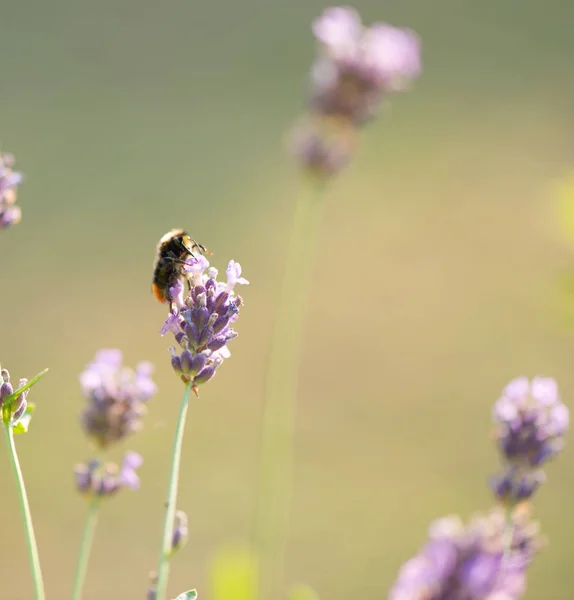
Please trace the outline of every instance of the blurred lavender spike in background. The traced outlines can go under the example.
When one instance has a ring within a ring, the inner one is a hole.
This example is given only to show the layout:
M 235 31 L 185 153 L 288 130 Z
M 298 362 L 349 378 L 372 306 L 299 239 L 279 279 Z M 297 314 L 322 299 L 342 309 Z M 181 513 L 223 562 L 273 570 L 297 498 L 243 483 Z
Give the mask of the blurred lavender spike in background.
M 510 381 L 493 407 L 493 418 L 495 425 L 495 439 L 501 454 L 503 465 L 500 473 L 491 479 L 491 487 L 496 497 L 511 505 L 530 498 L 544 480 L 544 474 L 541 470 L 542 466 L 557 455 L 564 448 L 566 434 L 569 427 L 569 410 L 560 399 L 557 385 L 554 379 L 542 377 L 536 377 L 530 381 L 525 376 Z
M 121 467 L 113 463 L 103 463 L 96 459 L 90 459 L 85 463 L 76 465 L 74 471 L 76 488 L 78 492 L 90 498 L 107 498 L 116 494 L 121 488 L 138 489 L 140 481 L 135 469 L 140 467 L 143 462 L 142 458 L 137 452 L 125 452 Z
M 145 405 L 158 389 L 151 377 L 153 370 L 151 363 L 145 362 L 138 364 L 135 370 L 122 366 L 122 353 L 115 349 L 105 349 L 99 351 L 94 359 L 79 376 L 84 397 L 88 402 L 81 416 L 82 425 L 87 434 L 94 439 L 99 446 L 103 448 L 126 437 L 141 427 L 141 419 L 146 410 Z
M 537 524 L 531 520 L 527 511 L 517 512 L 513 517 L 513 537 L 508 554 L 503 562 L 505 544 L 506 522 L 504 511 L 495 509 L 485 516 L 476 516 L 465 526 L 458 516 L 445 517 L 432 523 L 429 532 L 429 541 L 415 557 L 406 562 L 400 570 L 396 581 L 388 596 L 389 600 L 514 600 L 520 598 L 526 589 L 526 569 L 541 546 Z
M 23 178 L 21 173 L 13 171 L 14 158 L 11 154 L 0 153 L 0 229 L 5 229 L 19 222 L 21 218 L 21 209 L 15 205 L 17 197 L 17 186 L 22 182 Z
M 332 7 L 327 9 L 313 22 L 312 29 L 318 43 L 318 53 L 311 69 L 309 87 L 309 110 L 312 116 L 296 126 L 289 139 L 290 149 L 299 162 L 308 173 L 322 179 L 335 175 L 349 163 L 354 153 L 355 131 L 376 116 L 383 102 L 390 94 L 407 89 L 410 81 L 421 73 L 420 44 L 418 36 L 412 30 L 396 28 L 383 23 L 375 23 L 369 27 L 364 26 L 357 11 L 349 7 Z

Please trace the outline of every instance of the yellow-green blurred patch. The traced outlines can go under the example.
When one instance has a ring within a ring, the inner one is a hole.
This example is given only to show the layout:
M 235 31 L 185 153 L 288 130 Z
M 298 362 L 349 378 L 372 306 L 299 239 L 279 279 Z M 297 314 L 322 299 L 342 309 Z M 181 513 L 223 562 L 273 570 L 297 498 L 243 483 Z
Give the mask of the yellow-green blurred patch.
M 299 585 L 292 589 L 288 596 L 288 600 L 319 600 L 319 596 L 313 589 L 308 586 L 304 585 Z
M 255 558 L 248 550 L 236 549 L 225 549 L 216 555 L 212 563 L 210 577 L 211 575 L 212 600 L 255 600 L 257 596 L 257 566 Z

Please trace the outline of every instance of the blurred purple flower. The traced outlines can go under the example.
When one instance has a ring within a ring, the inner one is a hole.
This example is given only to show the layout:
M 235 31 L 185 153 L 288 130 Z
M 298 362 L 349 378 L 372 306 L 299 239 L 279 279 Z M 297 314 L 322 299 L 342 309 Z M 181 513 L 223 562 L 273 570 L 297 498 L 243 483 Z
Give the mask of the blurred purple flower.
M 111 443 L 120 440 L 141 427 L 141 419 L 146 409 L 145 404 L 155 393 L 157 388 L 151 377 L 153 366 L 146 362 L 139 363 L 135 370 L 122 366 L 122 352 L 114 349 L 105 349 L 98 352 L 93 362 L 89 363 L 80 377 L 80 381 L 84 395 L 88 403 L 81 416 L 81 422 L 87 434 L 94 439 L 101 448 L 107 447 Z
M 180 349 L 170 348 L 172 367 L 185 383 L 192 382 L 193 390 L 197 395 L 197 387 L 211 379 L 225 358 L 231 356 L 226 344 L 238 334 L 230 326 L 238 317 L 239 309 L 243 302 L 240 296 L 235 295 L 234 289 L 236 285 L 244 285 L 250 283 L 241 276 L 241 265 L 234 261 L 230 261 L 227 268 L 225 282 L 217 280 L 218 271 L 209 265 L 206 257 L 190 258 L 187 267 L 191 289 L 189 295 L 184 298 L 182 292 L 183 286 L 179 283 L 172 291 L 172 297 L 177 298 L 176 305 L 179 311 L 170 313 L 160 332 L 162 336 L 169 332 L 173 334 Z
M 142 457 L 134 452 L 126 452 L 120 469 L 115 463 L 103 463 L 96 459 L 92 459 L 75 467 L 75 477 L 76 487 L 79 492 L 90 497 L 106 498 L 115 495 L 120 489 L 125 487 L 135 490 L 139 488 L 139 478 L 135 470 L 140 467 L 143 461 Z
M 530 497 L 544 480 L 544 474 L 540 468 L 561 451 L 565 443 L 565 436 L 569 427 L 569 410 L 560 400 L 556 381 L 550 378 L 536 377 L 531 382 L 524 376 L 510 382 L 494 405 L 493 414 L 496 441 L 501 453 L 503 464 L 501 472 L 491 479 L 491 487 L 498 498 L 510 504 L 514 504 Z
M 396 28 L 383 23 L 375 23 L 369 27 L 364 27 L 357 11 L 349 7 L 332 7 L 327 9 L 313 23 L 312 28 L 319 45 L 317 57 L 311 69 L 309 99 L 311 117 L 297 126 L 290 140 L 290 150 L 309 174 L 323 179 L 335 175 L 350 162 L 354 151 L 354 130 L 376 116 L 382 103 L 390 94 L 406 89 L 410 81 L 421 73 L 420 44 L 418 36 L 412 30 Z
M 333 118 L 308 118 L 303 121 L 292 130 L 289 141 L 292 153 L 297 156 L 299 162 L 307 172 L 320 178 L 327 178 L 336 174 L 349 164 L 355 151 L 356 139 L 356 129 L 344 120 Z
M 541 546 L 537 524 L 530 520 L 528 513 L 523 511 L 513 516 L 513 535 L 508 553 L 504 555 L 506 528 L 506 518 L 503 511 L 496 509 L 485 516 L 473 518 L 467 526 L 456 516 L 445 517 L 434 522 L 429 529 L 429 541 L 415 557 L 406 562 L 400 570 L 396 581 L 388 596 L 389 600 L 514 600 L 523 595 L 526 585 L 526 569 Z
M 16 189 L 18 185 L 23 179 L 22 174 L 12 170 L 14 159 L 11 154 L 0 154 L 0 229 L 5 229 L 19 222 L 21 218 L 21 209 L 15 205 L 17 196 Z
M 311 72 L 311 106 L 319 114 L 341 117 L 357 126 L 375 116 L 382 100 L 387 94 L 405 89 L 407 82 L 421 73 L 419 38 L 410 30 L 397 28 L 378 22 L 369 27 L 363 27 L 357 12 L 350 8 L 328 8 L 313 24 L 313 31 L 320 45 L 320 52 Z
M 143 463 L 142 456 L 135 452 L 131 451 L 125 454 L 120 470 L 119 479 L 123 485 L 133 490 L 139 489 L 140 481 L 136 471 Z

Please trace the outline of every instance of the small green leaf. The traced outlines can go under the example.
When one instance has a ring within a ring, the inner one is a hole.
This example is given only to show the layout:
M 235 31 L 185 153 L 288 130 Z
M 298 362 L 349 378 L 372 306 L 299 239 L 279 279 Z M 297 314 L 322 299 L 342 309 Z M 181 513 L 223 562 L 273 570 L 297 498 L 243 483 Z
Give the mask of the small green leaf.
M 29 402 L 24 413 L 18 422 L 12 425 L 14 434 L 18 434 L 27 433 L 29 426 L 33 413 L 35 410 L 35 404 Z
M 257 600 L 257 583 L 258 577 L 257 564 L 251 552 L 242 549 L 236 550 L 225 549 L 217 554 L 211 567 L 211 600 Z
M 305 585 L 299 585 L 292 589 L 288 597 L 291 600 L 319 600 L 318 594 L 311 588 Z
M 198 597 L 197 591 L 194 589 L 186 592 L 184 592 L 178 595 L 174 600 L 194 600 Z
M 24 385 L 20 388 L 14 391 L 11 395 L 7 396 L 4 402 L 4 406 L 11 406 L 12 402 L 23 392 L 27 390 L 37 383 L 43 375 L 47 373 L 49 369 L 47 368 L 40 373 L 31 379 Z

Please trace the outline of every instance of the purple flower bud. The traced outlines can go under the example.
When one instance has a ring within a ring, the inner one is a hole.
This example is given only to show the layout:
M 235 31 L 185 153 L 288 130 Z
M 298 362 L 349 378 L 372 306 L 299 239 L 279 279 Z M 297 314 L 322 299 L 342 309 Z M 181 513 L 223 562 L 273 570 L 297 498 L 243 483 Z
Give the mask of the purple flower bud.
M 8 382 L 4 382 L 0 387 L 0 401 L 9 396 L 14 392 L 12 384 Z
M 219 338 L 214 338 L 207 346 L 208 349 L 212 351 L 216 351 L 221 349 L 222 348 L 226 345 L 228 340 L 224 337 L 217 337 Z
M 92 471 L 87 465 L 76 465 L 74 470 L 75 480 L 77 490 L 81 493 L 87 493 L 91 491 L 92 485 Z
M 185 348 L 189 342 L 187 335 L 183 332 L 180 331 L 175 334 L 175 339 L 176 341 L 180 346 Z
M 12 411 L 13 409 L 12 418 L 12 422 L 17 423 L 24 414 L 27 407 L 26 394 L 24 393 L 18 396 L 14 401 L 12 405 Z
M 213 324 L 213 330 L 214 334 L 217 334 L 221 332 L 229 323 L 230 318 L 228 315 L 224 315 L 216 318 L 215 322 Z
M 526 470 L 514 468 L 508 465 L 501 473 L 490 478 L 490 486 L 497 499 L 506 505 L 513 506 L 523 501 L 528 500 L 545 480 L 545 475 L 543 471 L 539 470 Z
M 142 456 L 135 452 L 126 452 L 123 460 L 119 479 L 121 484 L 133 490 L 139 489 L 140 484 L 140 480 L 135 470 L 140 467 L 143 462 Z
M 213 329 L 210 325 L 206 325 L 201 331 L 199 338 L 198 344 L 198 348 L 203 348 L 209 343 L 213 336 Z
M 181 374 L 183 371 L 182 362 L 180 357 L 176 355 L 171 357 L 171 361 L 172 367 L 177 374 Z
M 345 168 L 349 163 L 355 151 L 356 143 L 356 130 L 344 120 L 334 119 L 324 119 L 312 118 L 300 123 L 293 131 L 290 138 L 290 148 L 293 155 L 308 174 L 319 179 L 324 179 L 335 175 Z
M 218 313 L 219 309 L 224 307 L 229 298 L 229 293 L 225 291 L 223 291 L 216 297 L 215 308 Z
M 114 472 L 108 472 L 110 473 L 105 473 L 94 479 L 95 486 L 94 487 L 94 494 L 99 497 L 103 498 L 115 495 L 121 486 L 120 482 Z
M 194 356 L 190 350 L 184 350 L 181 355 L 181 360 L 182 370 L 183 374 L 189 376 L 191 372 Z
M 198 297 L 201 293 L 202 295 L 206 293 L 206 289 L 202 284 L 194 286 L 191 292 L 192 299 L 197 302 Z
M 215 368 L 212 366 L 206 366 L 193 380 L 194 385 L 200 385 L 205 383 L 211 379 L 215 373 Z
M 193 357 L 192 363 L 190 367 L 189 374 L 190 376 L 194 376 L 202 370 L 205 366 L 207 362 L 207 357 L 203 354 L 198 354 Z
M 204 327 L 208 320 L 210 315 L 207 307 L 199 307 L 191 309 L 191 319 L 199 331 Z
M 200 345 L 199 343 L 200 337 L 198 329 L 194 323 L 190 323 L 185 325 L 184 330 L 187 337 L 189 341 L 189 343 L 192 347 L 196 348 Z
M 210 294 L 207 298 L 206 305 L 207 311 L 208 309 L 209 314 L 213 314 L 216 309 L 216 300 L 215 295 L 211 293 L 212 289 L 210 289 Z
M 172 538 L 172 553 L 176 552 L 184 546 L 187 541 L 188 535 L 188 517 L 184 511 L 178 510 L 175 515 L 174 526 Z

